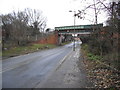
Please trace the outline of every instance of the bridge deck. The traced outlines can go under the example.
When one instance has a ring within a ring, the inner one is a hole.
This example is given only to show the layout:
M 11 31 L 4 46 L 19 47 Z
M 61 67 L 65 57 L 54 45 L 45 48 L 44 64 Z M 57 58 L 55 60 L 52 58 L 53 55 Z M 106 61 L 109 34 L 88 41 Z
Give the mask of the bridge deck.
M 60 30 L 60 31 L 64 30 L 62 31 L 67 30 L 75 30 L 73 29 L 78 30 L 82 30 L 91 29 L 99 27 L 103 27 L 103 24 L 99 24 L 95 25 L 91 24 L 92 25 L 79 25 L 71 26 L 67 26 L 55 27 L 55 30 Z

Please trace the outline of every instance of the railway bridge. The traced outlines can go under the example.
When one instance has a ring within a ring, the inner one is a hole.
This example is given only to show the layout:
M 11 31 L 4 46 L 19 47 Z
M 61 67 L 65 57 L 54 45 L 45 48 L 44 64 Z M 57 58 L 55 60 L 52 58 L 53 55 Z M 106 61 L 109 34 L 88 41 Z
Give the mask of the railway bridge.
M 83 37 L 87 37 L 91 35 L 92 32 L 99 28 L 99 29 L 103 27 L 103 26 L 102 22 L 101 24 L 93 25 L 94 24 L 88 25 L 82 25 L 68 26 L 55 27 L 55 31 L 57 32 L 58 36 L 58 43 L 60 43 L 73 40 L 75 39 L 79 39 Z

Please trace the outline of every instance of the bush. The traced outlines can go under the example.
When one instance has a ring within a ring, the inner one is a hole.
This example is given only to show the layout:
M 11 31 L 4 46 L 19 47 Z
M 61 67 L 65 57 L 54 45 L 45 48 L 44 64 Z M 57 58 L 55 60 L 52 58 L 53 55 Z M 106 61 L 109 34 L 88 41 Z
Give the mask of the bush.
M 91 54 L 93 53 L 88 53 L 87 56 L 89 60 L 94 60 L 94 61 L 102 59 L 101 58 L 101 57 L 97 55 Z
M 88 50 L 88 45 L 86 44 L 82 44 L 82 49 L 84 50 Z

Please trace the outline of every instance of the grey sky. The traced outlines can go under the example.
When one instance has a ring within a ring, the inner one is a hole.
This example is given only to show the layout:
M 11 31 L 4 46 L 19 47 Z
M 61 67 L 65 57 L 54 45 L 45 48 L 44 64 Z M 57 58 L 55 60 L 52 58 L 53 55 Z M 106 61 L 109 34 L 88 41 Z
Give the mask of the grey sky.
M 80 2 L 83 0 L 0 0 L 0 12 L 1 14 L 5 14 L 13 11 L 14 10 L 24 10 L 26 8 L 37 9 L 43 11 L 43 15 L 47 17 L 47 27 L 53 28 L 57 26 L 62 26 L 73 25 L 73 13 L 70 13 L 69 10 L 75 10 L 77 11 L 78 9 L 82 9 L 84 5 L 84 4 Z M 92 24 L 92 22 L 90 22 L 87 20 L 81 20 L 76 18 L 76 25 L 87 24 Z M 105 15 L 103 12 L 102 17 L 99 18 L 98 22 L 101 23 L 105 21 Z M 93 12 L 90 11 L 90 16 L 87 17 L 88 19 L 93 20 L 94 15 Z

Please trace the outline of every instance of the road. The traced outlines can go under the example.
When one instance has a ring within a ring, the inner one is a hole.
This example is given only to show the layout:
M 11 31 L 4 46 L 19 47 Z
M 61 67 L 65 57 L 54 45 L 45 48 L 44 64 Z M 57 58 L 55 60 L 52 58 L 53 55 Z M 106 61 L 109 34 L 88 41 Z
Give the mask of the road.
M 44 80 L 50 73 L 54 68 L 58 66 L 63 59 L 68 55 L 69 55 L 69 53 L 73 52 L 72 49 L 73 43 L 70 44 L 56 48 L 42 51 L 37 52 L 28 54 L 15 57 L 7 59 L 2 62 L 2 84 L 3 88 L 33 88 L 37 86 L 39 84 L 44 81 Z

